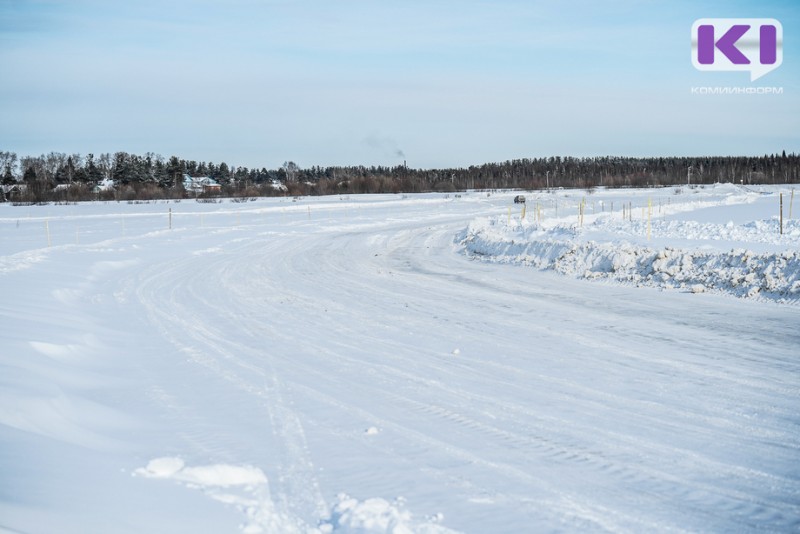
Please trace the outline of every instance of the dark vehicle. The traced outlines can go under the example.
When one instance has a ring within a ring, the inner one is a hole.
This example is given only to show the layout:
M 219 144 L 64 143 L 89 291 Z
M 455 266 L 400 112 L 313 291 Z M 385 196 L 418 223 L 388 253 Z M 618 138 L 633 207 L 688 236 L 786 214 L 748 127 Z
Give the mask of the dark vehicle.
M 519 203 L 523 203 L 523 205 L 526 201 L 525 197 L 522 195 L 516 195 L 514 199 L 514 203 L 519 204 Z

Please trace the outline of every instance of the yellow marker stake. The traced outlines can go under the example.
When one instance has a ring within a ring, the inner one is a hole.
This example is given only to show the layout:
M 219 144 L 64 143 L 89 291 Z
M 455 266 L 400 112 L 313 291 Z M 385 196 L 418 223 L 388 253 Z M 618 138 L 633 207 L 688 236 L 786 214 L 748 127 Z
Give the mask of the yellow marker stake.
M 521 215 L 521 219 L 523 219 L 524 221 L 526 214 L 526 204 L 523 204 L 522 209 Z

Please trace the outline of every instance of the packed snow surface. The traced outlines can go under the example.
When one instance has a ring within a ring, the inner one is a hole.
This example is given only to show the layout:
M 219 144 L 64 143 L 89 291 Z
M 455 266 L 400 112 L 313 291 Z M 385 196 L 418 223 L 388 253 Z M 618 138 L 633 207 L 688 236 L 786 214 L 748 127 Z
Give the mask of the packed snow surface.
M 795 532 L 800 530 L 800 322 L 798 267 L 800 233 L 791 185 L 758 188 L 727 184 L 694 188 L 529 192 L 525 206 L 512 203 L 516 192 L 261 199 L 250 202 L 89 203 L 76 205 L 0 206 L 0 532 L 420 533 L 475 532 Z

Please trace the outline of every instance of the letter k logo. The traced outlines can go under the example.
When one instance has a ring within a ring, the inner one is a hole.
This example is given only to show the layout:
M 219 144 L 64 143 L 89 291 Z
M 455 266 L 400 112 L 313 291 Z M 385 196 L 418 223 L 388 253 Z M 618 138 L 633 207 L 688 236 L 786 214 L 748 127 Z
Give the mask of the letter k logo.
M 701 64 L 714 64 L 715 48 L 716 48 L 729 59 L 731 63 L 737 65 L 746 64 L 750 64 L 749 59 L 735 46 L 737 41 L 750 29 L 750 25 L 737 25 L 731 26 L 715 43 L 714 39 L 715 35 L 714 25 L 700 25 L 697 30 L 698 46 L 698 62 Z
M 779 21 L 767 18 L 737 19 L 719 19 L 706 18 L 696 20 L 692 27 L 692 63 L 698 71 L 749 71 L 751 82 L 778 68 L 781 64 L 783 57 L 783 30 Z

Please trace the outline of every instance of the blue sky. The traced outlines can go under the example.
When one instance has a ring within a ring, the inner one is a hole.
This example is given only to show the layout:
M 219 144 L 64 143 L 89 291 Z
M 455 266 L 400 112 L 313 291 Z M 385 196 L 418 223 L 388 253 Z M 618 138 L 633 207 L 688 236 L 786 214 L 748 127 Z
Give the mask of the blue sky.
M 129 1 L 84 0 L 40 1 L 0 0 L 0 148 L 31 156 L 47 152 L 153 152 L 192 159 L 273 168 L 290 159 L 301 165 L 398 164 L 405 158 L 413 168 L 460 166 L 517 158 L 557 155 L 590 156 L 745 155 L 800 150 L 800 3 L 793 1 L 606 1 L 338 0 Z M 747 73 L 699 72 L 691 66 L 691 23 L 702 18 L 754 17 L 779 19 L 784 29 L 784 60 L 781 67 L 751 84 Z M 691 95 L 692 86 L 783 87 L 783 95 Z

